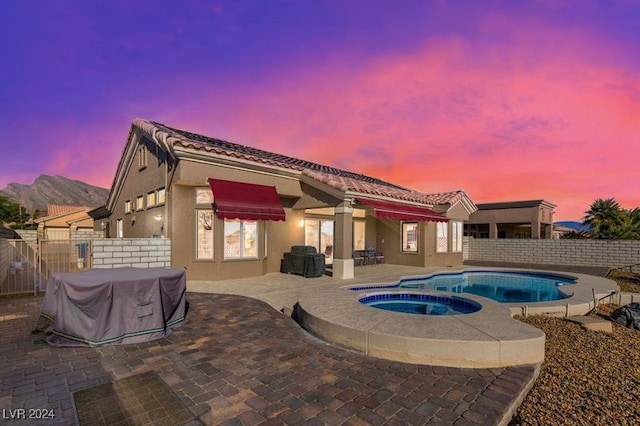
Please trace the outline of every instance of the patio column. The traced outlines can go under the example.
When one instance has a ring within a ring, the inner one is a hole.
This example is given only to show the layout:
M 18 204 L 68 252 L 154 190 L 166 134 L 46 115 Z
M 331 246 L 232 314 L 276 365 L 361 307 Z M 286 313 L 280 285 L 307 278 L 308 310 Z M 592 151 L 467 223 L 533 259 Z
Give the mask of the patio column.
M 353 209 L 351 206 L 351 201 L 347 200 L 339 204 L 335 209 L 335 224 L 334 247 L 333 272 L 333 277 L 341 279 L 350 279 L 354 277 L 354 262 L 352 256 L 353 251 L 352 242 L 352 221 Z
M 531 222 L 531 238 L 534 239 L 540 239 L 541 229 L 541 223 L 537 220 Z
M 492 239 L 497 239 L 498 237 L 498 230 L 497 223 L 495 222 L 490 222 L 489 225 L 489 238 Z

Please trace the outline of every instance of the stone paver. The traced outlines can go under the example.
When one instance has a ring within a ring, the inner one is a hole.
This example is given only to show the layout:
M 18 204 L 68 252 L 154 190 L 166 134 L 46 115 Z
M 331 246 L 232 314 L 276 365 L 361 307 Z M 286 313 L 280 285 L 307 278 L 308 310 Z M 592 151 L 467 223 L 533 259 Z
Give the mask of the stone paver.
M 10 424 L 75 424 L 71 392 L 147 371 L 154 371 L 167 383 L 182 402 L 206 424 L 428 424 L 495 424 L 508 419 L 518 398 L 536 375 L 536 367 L 528 366 L 499 369 L 464 369 L 406 364 L 373 358 L 329 345 L 309 335 L 292 320 L 259 300 L 233 295 L 189 293 L 188 299 L 191 303 L 187 323 L 167 338 L 141 344 L 95 348 L 54 348 L 44 343 L 41 334 L 32 334 L 43 297 L 0 298 L 0 416 L 20 415 L 23 409 L 43 409 L 55 415 L 54 420 L 1 420 Z

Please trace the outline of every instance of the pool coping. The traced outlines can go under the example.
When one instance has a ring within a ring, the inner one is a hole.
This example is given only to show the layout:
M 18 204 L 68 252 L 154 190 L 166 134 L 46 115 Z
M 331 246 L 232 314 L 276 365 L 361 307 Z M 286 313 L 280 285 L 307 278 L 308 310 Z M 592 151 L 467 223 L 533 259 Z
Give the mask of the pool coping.
M 606 296 L 619 287 L 609 279 L 587 275 L 535 269 L 534 273 L 574 277 L 578 281 L 571 286 L 573 296 L 558 301 L 527 303 L 499 303 L 483 297 L 465 293 L 463 297 L 479 303 L 484 307 L 479 311 L 471 314 L 444 316 L 423 316 L 385 311 L 363 305 L 358 301 L 363 295 L 378 292 L 411 292 L 434 295 L 461 296 L 461 294 L 433 290 L 380 288 L 394 283 L 352 284 L 336 288 L 325 288 L 307 292 L 299 298 L 292 315 L 305 329 L 323 340 L 376 357 L 409 363 L 474 368 L 492 368 L 541 363 L 544 359 L 544 349 L 545 337 L 542 331 L 512 318 L 517 314 L 536 314 L 561 316 L 584 315 L 595 306 L 594 300 Z M 532 270 L 513 268 L 466 267 L 454 270 L 449 269 L 422 275 L 404 276 L 397 281 L 446 273 L 477 271 L 523 272 Z M 371 287 L 364 290 L 354 291 L 349 288 L 364 286 Z

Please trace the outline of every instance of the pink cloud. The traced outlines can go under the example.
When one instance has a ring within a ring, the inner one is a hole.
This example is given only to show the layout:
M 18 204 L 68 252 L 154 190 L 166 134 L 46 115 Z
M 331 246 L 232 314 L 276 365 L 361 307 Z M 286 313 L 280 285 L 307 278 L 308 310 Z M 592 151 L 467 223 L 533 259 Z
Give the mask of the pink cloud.
M 596 197 L 616 197 L 638 207 L 640 201 L 633 186 L 640 178 L 636 163 L 640 147 L 640 82 L 622 61 L 602 63 L 596 54 L 609 46 L 584 33 L 561 37 L 562 32 L 550 30 L 530 36 L 530 27 L 511 24 L 511 39 L 504 43 L 504 52 L 454 37 L 434 39 L 412 54 L 390 54 L 369 60 L 342 52 L 321 66 L 287 70 L 287 79 L 269 74 L 258 84 L 204 95 L 201 110 L 177 121 L 192 124 L 202 132 L 271 150 L 365 173 L 428 192 L 465 188 L 476 202 L 513 199 L 546 198 L 558 204 L 558 218 L 579 218 Z M 553 49 L 547 55 L 536 47 L 553 43 Z
M 136 98 L 136 92 L 122 101 L 119 115 L 82 123 L 43 123 L 42 139 L 65 141 L 49 153 L 50 162 L 41 173 L 60 174 L 109 188 L 133 118 L 139 116 L 203 134 L 364 173 L 425 192 L 437 192 L 464 188 L 476 202 L 545 198 L 558 204 L 556 219 L 579 219 L 595 197 L 614 197 L 627 207 L 640 206 L 636 182 L 640 181 L 640 167 L 636 167 L 640 152 L 640 81 L 636 70 L 623 60 L 634 53 L 584 31 L 547 28 L 544 23 L 517 19 L 496 13 L 477 23 L 483 36 L 479 41 L 453 35 L 428 38 L 419 48 L 374 55 L 344 49 L 313 63 L 282 64 L 277 70 L 256 75 L 256 82 L 229 76 L 224 80 L 194 71 L 165 79 L 151 98 Z

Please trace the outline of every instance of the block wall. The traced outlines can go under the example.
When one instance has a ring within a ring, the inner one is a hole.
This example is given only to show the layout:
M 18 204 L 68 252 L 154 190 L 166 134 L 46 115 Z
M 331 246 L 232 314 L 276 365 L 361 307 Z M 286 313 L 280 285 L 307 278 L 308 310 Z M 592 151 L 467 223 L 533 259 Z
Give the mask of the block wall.
M 578 240 L 510 239 L 465 239 L 467 247 L 465 260 L 517 263 L 561 265 L 596 266 L 619 268 L 640 263 L 640 241 L 634 240 L 617 241 L 601 240 Z
M 137 267 L 143 268 L 156 267 L 164 267 L 169 268 L 171 265 L 171 240 L 164 238 L 108 239 L 102 238 L 93 240 L 93 252 L 92 267 L 96 268 Z

